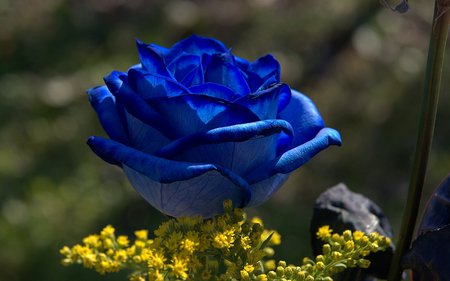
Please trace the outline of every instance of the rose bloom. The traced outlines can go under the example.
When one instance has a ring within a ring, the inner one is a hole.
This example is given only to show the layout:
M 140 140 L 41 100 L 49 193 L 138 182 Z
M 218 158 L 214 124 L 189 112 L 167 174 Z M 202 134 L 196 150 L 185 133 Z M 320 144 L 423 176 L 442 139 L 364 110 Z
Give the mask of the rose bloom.
M 217 40 L 196 36 L 192 36 L 167 48 L 152 44 L 137 42 L 140 64 L 133 66 L 125 72 L 114 71 L 104 78 L 106 86 L 100 86 L 88 90 L 89 99 L 98 116 L 101 123 L 109 138 L 90 137 L 88 143 L 92 150 L 105 161 L 122 167 L 133 187 L 153 206 L 165 214 L 175 217 L 197 215 L 207 218 L 223 212 L 222 202 L 231 198 L 235 207 L 255 206 L 265 202 L 286 180 L 291 172 L 299 167 L 328 146 L 341 144 L 339 132 L 325 127 L 323 120 L 311 100 L 280 81 L 280 65 L 272 55 L 267 55 L 251 62 L 233 55 L 230 50 Z

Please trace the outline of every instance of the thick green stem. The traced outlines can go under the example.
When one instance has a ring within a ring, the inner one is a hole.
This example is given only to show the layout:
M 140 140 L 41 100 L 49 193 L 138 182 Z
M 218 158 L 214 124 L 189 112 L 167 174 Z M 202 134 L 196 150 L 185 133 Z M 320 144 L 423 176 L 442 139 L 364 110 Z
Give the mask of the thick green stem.
M 437 0 L 435 4 L 435 10 L 429 47 L 424 93 L 419 127 L 419 131 L 408 193 L 406 207 L 405 211 L 403 215 L 402 224 L 396 251 L 395 251 L 391 268 L 389 274 L 389 281 L 400 281 L 403 270 L 400 264 L 402 257 L 409 248 L 411 243 L 417 218 L 427 167 L 428 160 L 432 142 L 437 110 L 445 50 L 448 33 L 450 18 L 450 0 Z

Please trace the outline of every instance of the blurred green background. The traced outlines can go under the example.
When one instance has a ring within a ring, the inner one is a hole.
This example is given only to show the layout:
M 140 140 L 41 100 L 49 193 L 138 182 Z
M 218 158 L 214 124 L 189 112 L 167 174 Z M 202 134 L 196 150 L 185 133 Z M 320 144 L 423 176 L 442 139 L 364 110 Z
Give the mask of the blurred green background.
M 134 229 L 153 228 L 164 218 L 134 192 L 120 170 L 103 162 L 92 153 L 85 143 L 88 136 L 104 134 L 85 96 L 85 89 L 102 83 L 102 77 L 114 69 L 123 70 L 138 61 L 134 38 L 167 46 L 193 33 L 217 38 L 232 48 L 235 54 L 252 60 L 267 53 L 275 54 L 282 66 L 282 79 L 293 87 L 309 95 L 315 102 L 328 126 L 341 131 L 344 144 L 341 148 L 332 147 L 292 174 L 288 183 L 267 203 L 260 207 L 248 210 L 248 214 L 262 217 L 267 227 L 276 229 L 282 234 L 283 242 L 277 250 L 277 257 L 297 263 L 302 256 L 310 254 L 308 226 L 314 199 L 327 188 L 341 182 L 371 198 L 383 208 L 397 231 L 404 204 L 417 128 L 433 1 L 411 0 L 412 11 L 405 15 L 396 14 L 381 6 L 376 0 L 366 1 L 349 0 L 331 1 L 303 0 L 157 0 L 153 1 L 101 0 L 96 1 L 28 0 L 0 0 L 0 280 L 10 281 L 25 280 L 125 280 L 125 274 L 113 274 L 103 277 L 77 266 L 65 268 L 60 265 L 59 247 L 79 242 L 85 235 L 99 231 L 105 224 L 114 224 L 120 233 L 131 234 Z M 429 196 L 433 189 L 450 170 L 450 61 L 447 55 L 434 144 L 429 167 L 425 195 Z

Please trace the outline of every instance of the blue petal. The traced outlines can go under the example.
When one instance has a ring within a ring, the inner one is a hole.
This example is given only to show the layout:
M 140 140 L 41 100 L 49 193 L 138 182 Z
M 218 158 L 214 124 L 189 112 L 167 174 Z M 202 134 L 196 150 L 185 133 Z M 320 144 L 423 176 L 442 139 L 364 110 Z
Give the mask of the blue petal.
M 203 208 L 213 197 L 217 197 L 215 204 L 221 206 L 222 202 L 230 195 L 232 200 L 240 206 L 245 206 L 251 198 L 251 194 L 247 182 L 239 176 L 231 171 L 222 167 L 210 164 L 195 163 L 172 161 L 149 155 L 137 150 L 113 141 L 99 137 L 90 137 L 88 143 L 92 150 L 101 158 L 109 162 L 112 159 L 123 164 L 126 172 L 133 186 L 153 205 L 165 213 L 174 216 L 184 215 L 176 211 L 185 211 L 189 213 L 189 207 L 197 212 L 202 212 L 201 216 L 206 214 L 211 211 Z M 196 201 L 191 198 L 188 199 L 184 196 L 196 190 L 195 194 L 190 196 L 199 197 L 201 193 L 209 199 L 205 201 L 204 199 Z M 204 184 L 191 184 L 198 176 L 206 176 Z M 217 206 L 214 207 L 213 212 L 218 210 Z M 213 184 L 220 182 L 220 186 Z M 218 198 L 223 201 L 217 203 Z M 179 181 L 185 181 L 182 183 L 175 183 Z M 193 209 L 190 205 L 196 205 Z M 201 189 L 208 189 L 206 192 Z M 141 184 L 143 181 L 148 183 Z
M 268 178 L 252 184 L 250 188 L 252 192 L 252 196 L 250 201 L 247 207 L 257 206 L 265 202 L 285 183 L 288 178 L 290 174 L 276 174 Z
M 159 149 L 164 146 L 170 143 L 172 141 L 161 132 L 151 126 L 148 125 L 143 122 L 127 112 L 126 112 L 125 116 L 125 120 L 127 121 L 128 134 L 130 139 L 129 146 L 146 153 L 152 154 Z
M 341 139 L 339 134 L 336 130 L 328 128 L 324 128 L 311 140 L 286 152 L 276 159 L 266 165 L 256 169 L 243 177 L 251 184 L 272 176 L 278 173 L 287 174 L 298 168 L 307 162 L 318 153 L 331 145 L 341 145 Z
M 147 44 L 147 47 L 151 49 L 155 52 L 160 56 L 163 57 L 167 55 L 169 53 L 170 49 L 157 45 L 153 43 L 149 43 L 151 44 Z
M 104 79 L 105 83 L 109 90 L 113 95 L 120 89 L 123 83 L 123 79 L 126 79 L 127 75 L 125 73 L 118 71 L 112 71 L 109 75 L 105 76 Z
M 167 76 L 171 76 L 168 71 L 166 67 L 162 56 L 161 56 L 153 49 L 148 45 L 136 39 L 136 43 L 138 50 L 139 57 L 142 64 L 143 69 L 150 73 L 154 73 Z
M 269 119 L 276 119 L 278 112 L 282 111 L 286 107 L 290 100 L 291 92 L 290 88 L 285 84 L 276 84 L 271 88 L 248 95 L 236 100 L 236 103 L 240 104 L 248 108 L 260 118 L 260 120 Z
M 191 87 L 191 86 L 204 84 L 204 76 L 202 63 L 196 67 L 196 68 L 191 71 L 181 80 L 181 84 L 187 87 Z
M 229 88 L 225 86 L 215 83 L 214 83 L 209 82 L 204 84 L 191 87 L 188 89 L 194 94 L 198 94 L 216 98 L 219 99 L 227 101 L 232 101 L 239 96 Z
M 239 68 L 245 72 L 247 71 L 247 70 L 250 66 L 250 62 L 247 60 L 237 56 L 234 56 L 234 64 L 238 66 Z
M 186 161 L 203 162 L 215 164 L 228 168 L 239 174 L 244 174 L 253 169 L 268 162 L 276 157 L 277 134 L 283 132 L 287 135 L 292 136 L 291 125 L 283 120 L 265 120 L 256 122 L 223 127 L 210 130 L 206 132 L 196 133 L 179 139 L 163 147 L 154 154 L 160 157 L 174 159 L 182 161 Z
M 183 81 L 186 76 L 195 69 L 199 69 L 198 68 L 201 64 L 201 57 L 194 55 L 185 54 L 183 53 L 175 59 L 167 66 L 175 78 L 179 82 Z
M 292 95 L 289 103 L 287 107 L 278 114 L 278 118 L 286 120 L 291 124 L 294 129 L 295 134 L 294 136 L 294 140 L 291 145 L 291 147 L 295 147 L 308 141 L 312 139 L 324 127 L 324 123 L 321 116 L 319 112 L 313 103 L 309 98 L 298 92 L 294 90 L 291 90 Z
M 117 82 L 116 80 L 122 80 L 114 74 L 105 77 L 105 82 L 110 85 L 110 91 L 123 105 L 128 113 L 129 113 L 146 124 L 156 129 L 161 132 L 170 139 L 175 138 L 176 135 L 167 122 L 161 115 L 150 106 L 148 104 L 145 100 L 134 92 L 127 83 L 121 82 Z
M 173 126 L 172 131 L 177 133 L 179 137 L 189 135 L 194 133 L 208 130 L 214 128 L 257 121 L 258 117 L 249 110 L 243 106 L 225 102 L 225 101 L 202 95 L 189 94 L 181 96 L 169 98 L 153 99 L 149 101 L 152 107 L 156 109 L 165 121 Z
M 264 82 L 269 76 L 274 76 L 276 80 L 277 83 L 280 82 L 280 77 L 281 73 L 280 69 L 280 65 L 278 62 L 272 55 L 268 54 L 268 55 L 262 57 L 251 63 L 247 71 L 250 72 L 257 74 Z
M 131 69 L 128 73 L 128 78 L 130 86 L 134 89 L 137 94 L 146 100 L 154 98 L 179 96 L 180 95 L 189 93 L 189 90 L 174 80 L 166 76 L 162 76 L 157 74 L 149 73 L 143 73 L 135 69 Z
M 245 207 L 245 196 L 241 188 L 232 183 L 228 178 L 213 170 L 194 178 L 167 184 L 161 183 L 124 165 L 124 170 L 128 178 L 132 185 L 139 194 L 153 206 L 161 212 L 173 217 L 188 216 L 201 216 L 205 218 L 210 218 L 216 215 L 223 213 L 223 201 L 227 199 L 231 199 L 234 205 Z
M 223 56 L 219 55 L 213 55 L 207 66 L 205 70 L 205 82 L 212 82 L 226 86 L 232 90 L 240 96 L 248 95 L 250 93 L 250 89 L 248 85 L 246 80 L 238 67 L 227 61 Z
M 128 137 L 126 132 L 122 124 L 122 120 L 119 115 L 117 110 L 116 103 L 114 96 L 111 94 L 106 86 L 101 86 L 92 88 L 87 91 L 88 96 L 91 104 L 97 113 L 100 121 L 105 131 L 111 139 L 120 142 L 124 144 L 128 144 Z
M 202 37 L 195 35 L 193 35 L 181 41 L 180 41 L 171 47 L 170 51 L 168 53 L 165 57 L 166 64 L 169 64 L 171 62 L 182 53 L 193 54 L 201 57 L 204 54 L 209 54 L 222 53 L 227 52 L 227 48 L 219 41 L 214 39 Z

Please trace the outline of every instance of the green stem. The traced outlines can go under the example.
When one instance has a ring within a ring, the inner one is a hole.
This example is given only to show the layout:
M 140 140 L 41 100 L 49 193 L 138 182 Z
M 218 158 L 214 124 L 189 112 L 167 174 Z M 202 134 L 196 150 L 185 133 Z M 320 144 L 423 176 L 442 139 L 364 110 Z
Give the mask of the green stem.
M 435 124 L 442 72 L 444 61 L 444 57 L 450 19 L 450 0 L 437 0 L 435 3 L 435 9 L 429 47 L 423 101 L 419 126 L 419 130 L 409 188 L 405 212 L 403 215 L 402 223 L 396 250 L 393 258 L 392 265 L 390 269 L 388 281 L 396 281 L 401 280 L 402 270 L 401 264 L 401 259 L 410 246 L 417 218 L 420 201 L 426 173 L 428 160 L 432 142 Z

